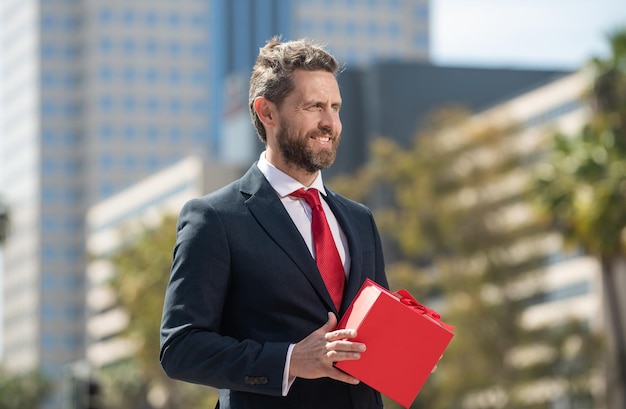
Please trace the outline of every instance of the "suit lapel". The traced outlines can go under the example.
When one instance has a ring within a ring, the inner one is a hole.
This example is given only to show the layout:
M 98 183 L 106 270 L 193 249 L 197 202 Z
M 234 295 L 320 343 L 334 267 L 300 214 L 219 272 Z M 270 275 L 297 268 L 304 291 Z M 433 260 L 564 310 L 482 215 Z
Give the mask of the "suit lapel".
M 240 191 L 246 197 L 245 204 L 260 225 L 276 243 L 292 260 L 306 277 L 319 295 L 330 308 L 335 311 L 332 301 L 307 246 L 276 193 L 260 171 L 254 164 L 242 178 Z

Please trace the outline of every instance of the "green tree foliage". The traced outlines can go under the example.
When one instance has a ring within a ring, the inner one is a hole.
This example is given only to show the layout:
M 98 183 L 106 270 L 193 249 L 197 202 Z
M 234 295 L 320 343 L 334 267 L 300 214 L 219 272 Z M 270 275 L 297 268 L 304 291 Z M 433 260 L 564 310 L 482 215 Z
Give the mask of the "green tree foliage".
M 620 268 L 626 272 L 626 27 L 612 34 L 609 39 L 611 54 L 605 59 L 595 58 L 590 64 L 593 80 L 586 97 L 591 109 L 591 118 L 579 133 L 572 135 L 556 135 L 553 148 L 538 168 L 534 185 L 534 196 L 548 215 L 574 245 L 582 247 L 587 253 L 595 256 L 601 263 L 610 324 L 614 338 L 616 352 L 615 379 L 623 399 L 622 405 L 626 403 L 626 304 L 619 289 L 620 282 L 624 282 L 617 275 Z
M 440 363 L 418 396 L 413 408 L 445 409 L 456 408 L 549 408 L 558 401 L 592 402 L 590 382 L 599 349 L 598 340 L 582 323 L 568 320 L 543 327 L 523 325 L 524 311 L 542 298 L 541 266 L 546 262 L 546 241 L 552 238 L 541 224 L 528 215 L 521 221 L 512 221 L 510 214 L 525 213 L 522 165 L 527 159 L 510 137 L 518 131 L 514 124 L 491 124 L 469 120 L 466 111 L 452 107 L 433 116 L 430 125 L 418 135 L 413 146 L 405 148 L 383 138 L 374 143 L 370 162 L 355 175 L 334 180 L 333 187 L 349 196 L 367 202 L 374 211 L 384 242 L 391 289 L 407 288 L 419 299 L 442 311 L 443 321 L 456 326 L 455 336 Z M 540 394 L 538 385 L 555 385 L 548 394 Z M 386 407 L 396 408 L 390 401 Z
M 2 370 L 0 373 L 0 409 L 38 409 L 41 403 L 48 397 L 52 390 L 52 384 L 45 376 L 38 372 L 31 372 L 23 374 L 15 374 Z
M 119 303 L 129 315 L 129 325 L 122 335 L 133 341 L 137 347 L 133 358 L 101 370 L 100 380 L 103 385 L 103 399 L 108 409 L 137 408 L 188 408 L 213 407 L 217 399 L 217 392 L 210 388 L 171 380 L 164 374 L 159 362 L 159 330 L 165 290 L 169 278 L 176 228 L 176 218 L 167 216 L 158 227 L 147 227 L 139 233 L 128 231 L 125 235 L 128 242 L 111 257 L 115 272 L 110 284 L 118 296 Z

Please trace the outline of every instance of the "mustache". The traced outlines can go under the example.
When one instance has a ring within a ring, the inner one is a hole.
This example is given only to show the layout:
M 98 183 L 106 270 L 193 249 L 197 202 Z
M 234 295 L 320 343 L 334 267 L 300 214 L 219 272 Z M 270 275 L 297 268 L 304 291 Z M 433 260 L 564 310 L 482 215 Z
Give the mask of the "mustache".
M 329 136 L 334 139 L 337 139 L 339 133 L 331 128 L 319 128 L 316 130 L 314 130 L 307 133 L 307 136 L 310 137 L 325 136 Z

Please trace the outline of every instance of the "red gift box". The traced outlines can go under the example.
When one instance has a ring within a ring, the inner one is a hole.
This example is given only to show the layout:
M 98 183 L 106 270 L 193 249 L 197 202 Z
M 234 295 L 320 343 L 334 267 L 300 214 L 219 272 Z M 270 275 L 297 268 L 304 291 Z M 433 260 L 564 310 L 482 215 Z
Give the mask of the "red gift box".
M 357 336 L 353 341 L 365 343 L 367 349 L 358 360 L 337 362 L 335 366 L 387 396 L 406 408 L 410 406 L 447 347 L 453 336 L 453 327 L 442 322 L 436 312 L 420 304 L 405 289 L 393 293 L 368 279 L 364 283 L 351 305 L 338 324 L 338 329 L 349 328 L 357 330 Z

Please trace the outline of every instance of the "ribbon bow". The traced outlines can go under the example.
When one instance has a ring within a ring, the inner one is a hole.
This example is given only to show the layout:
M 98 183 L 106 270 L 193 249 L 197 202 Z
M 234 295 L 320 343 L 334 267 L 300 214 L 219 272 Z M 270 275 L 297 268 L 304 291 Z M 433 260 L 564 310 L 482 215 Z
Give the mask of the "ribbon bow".
M 426 315 L 432 319 L 443 327 L 447 329 L 451 330 L 455 327 L 449 325 L 445 323 L 440 320 L 441 315 L 434 310 L 429 308 L 415 300 L 408 291 L 404 290 L 400 290 L 395 293 L 399 298 L 402 303 L 410 307 L 420 311 L 424 315 Z

